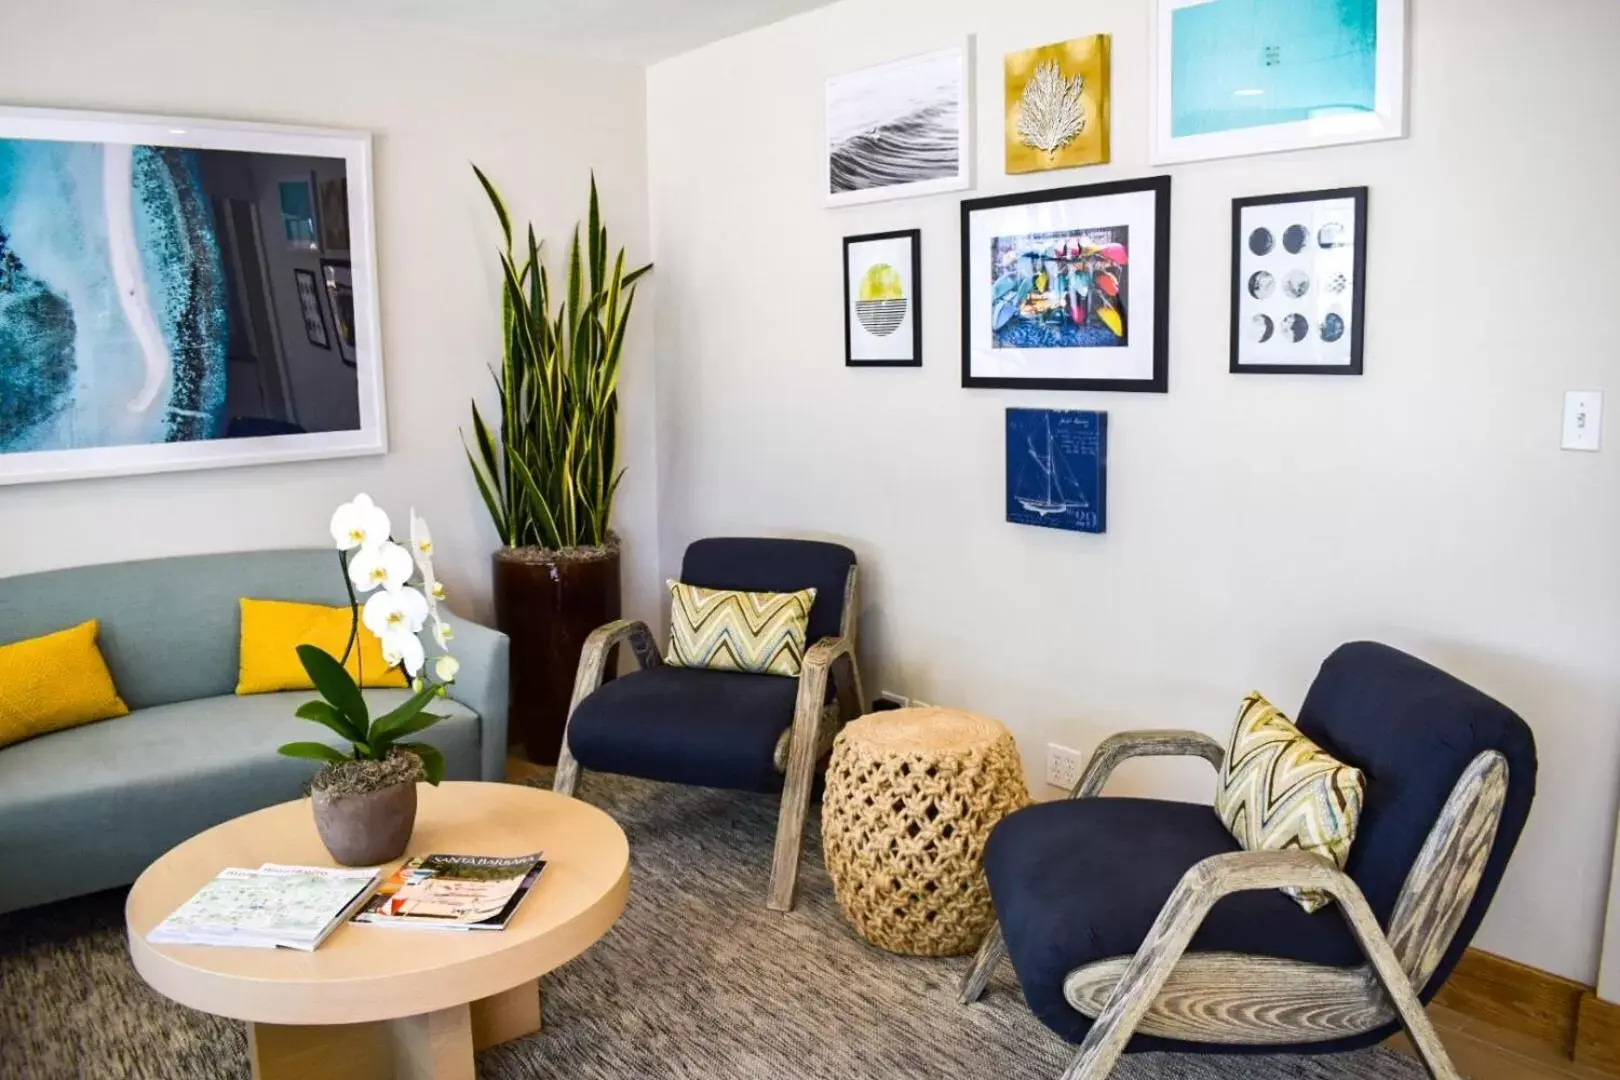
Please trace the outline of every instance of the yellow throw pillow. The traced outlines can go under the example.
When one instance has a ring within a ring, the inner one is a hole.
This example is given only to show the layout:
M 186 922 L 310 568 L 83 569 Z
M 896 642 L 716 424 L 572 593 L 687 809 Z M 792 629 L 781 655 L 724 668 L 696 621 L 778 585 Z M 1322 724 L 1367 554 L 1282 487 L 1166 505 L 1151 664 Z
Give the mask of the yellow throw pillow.
M 51 732 L 129 714 L 129 709 L 119 695 L 97 644 L 99 620 L 91 620 L 69 629 L 0 647 L 0 747 Z
M 1341 869 L 1345 866 L 1361 813 L 1365 782 L 1362 772 L 1338 761 L 1298 730 L 1291 721 L 1256 691 L 1243 701 L 1222 770 L 1214 808 L 1221 820 L 1246 851 L 1302 850 L 1322 856 Z M 1284 888 L 1309 914 L 1327 905 L 1332 898 L 1316 890 Z
M 312 644 L 341 660 L 351 632 L 351 608 L 244 598 L 240 599 L 241 616 L 239 682 L 235 692 L 239 695 L 315 689 L 296 652 L 297 645 Z M 404 671 L 386 666 L 380 640 L 362 625 L 345 668 L 363 687 L 396 688 L 408 686 Z
M 666 663 L 675 666 L 797 677 L 801 673 L 809 616 L 816 594 L 814 587 L 791 593 L 749 592 L 705 588 L 667 580 L 672 598 L 671 634 Z

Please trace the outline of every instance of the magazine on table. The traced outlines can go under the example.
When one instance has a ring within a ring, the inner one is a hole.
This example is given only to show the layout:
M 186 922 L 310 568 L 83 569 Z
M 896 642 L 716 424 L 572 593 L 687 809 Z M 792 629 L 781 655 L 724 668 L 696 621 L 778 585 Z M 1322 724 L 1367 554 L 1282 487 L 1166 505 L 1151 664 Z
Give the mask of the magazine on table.
M 385 881 L 353 919 L 358 923 L 467 930 L 504 930 L 545 867 L 543 852 L 514 857 L 431 854 L 410 859 Z
M 342 869 L 265 863 L 256 869 L 226 868 L 146 935 L 152 944 L 192 944 L 313 950 L 364 903 L 379 879 L 378 869 Z

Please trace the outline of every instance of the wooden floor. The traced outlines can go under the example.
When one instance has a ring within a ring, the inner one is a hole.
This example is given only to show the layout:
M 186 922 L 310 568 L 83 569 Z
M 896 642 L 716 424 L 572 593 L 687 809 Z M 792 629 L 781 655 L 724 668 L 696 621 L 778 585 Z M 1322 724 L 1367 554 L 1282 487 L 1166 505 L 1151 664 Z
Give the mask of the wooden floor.
M 1469 1080 L 1616 1080 L 1613 1074 L 1580 1067 L 1544 1044 L 1469 1017 L 1440 1005 L 1430 1004 L 1428 1012 L 1457 1068 Z M 1416 1055 L 1403 1034 L 1390 1039 L 1389 1046 Z

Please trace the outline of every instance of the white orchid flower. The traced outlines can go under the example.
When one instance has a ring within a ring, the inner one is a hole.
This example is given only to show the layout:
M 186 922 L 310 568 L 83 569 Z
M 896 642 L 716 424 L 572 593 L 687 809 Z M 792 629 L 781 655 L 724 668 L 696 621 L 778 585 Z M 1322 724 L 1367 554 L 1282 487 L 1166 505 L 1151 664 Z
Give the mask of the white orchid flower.
M 363 593 L 381 586 L 389 592 L 397 592 L 405 586 L 413 571 L 413 564 L 409 552 L 400 545 L 386 540 L 380 545 L 362 548 L 349 564 L 349 575 L 356 589 Z
M 337 548 L 342 551 L 375 547 L 388 540 L 391 533 L 391 526 L 387 513 L 376 505 L 368 495 L 360 493 L 350 502 L 337 507 L 330 522 L 330 531 Z
M 365 604 L 362 613 L 362 623 L 378 638 L 386 641 L 390 635 L 403 633 L 414 636 L 422 629 L 428 617 L 427 602 L 417 590 L 407 587 L 394 591 L 382 591 L 373 595 Z
M 450 642 L 455 637 L 451 625 L 435 616 L 433 630 L 434 637 L 441 650 L 448 651 Z
M 448 596 L 442 582 L 434 580 L 428 588 L 428 592 L 432 599 L 438 602 L 444 602 Z
M 413 551 L 419 562 L 424 559 L 431 559 L 433 552 L 432 538 L 426 522 L 417 515 L 413 507 L 410 512 L 410 538 Z
M 419 638 L 413 633 L 402 631 L 394 631 L 382 636 L 381 641 L 384 660 L 390 667 L 403 665 L 408 674 L 414 679 L 418 676 L 425 662 L 425 651 Z
M 436 676 L 442 684 L 453 682 L 459 672 L 460 664 L 456 658 L 447 654 L 439 656 L 435 661 L 434 670 Z

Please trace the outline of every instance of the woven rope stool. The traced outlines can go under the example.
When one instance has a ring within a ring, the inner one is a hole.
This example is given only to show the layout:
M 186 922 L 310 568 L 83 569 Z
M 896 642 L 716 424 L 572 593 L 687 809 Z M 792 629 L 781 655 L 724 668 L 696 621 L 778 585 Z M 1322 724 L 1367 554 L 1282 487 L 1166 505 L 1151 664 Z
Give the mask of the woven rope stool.
M 1005 815 L 1031 802 L 1015 742 L 1001 722 L 967 713 L 930 707 L 875 712 L 849 723 L 837 737 L 827 772 L 822 814 L 823 855 L 840 904 L 856 932 L 873 945 L 893 952 L 924 956 L 951 956 L 975 950 L 995 917 L 981 862 L 989 830 Z

